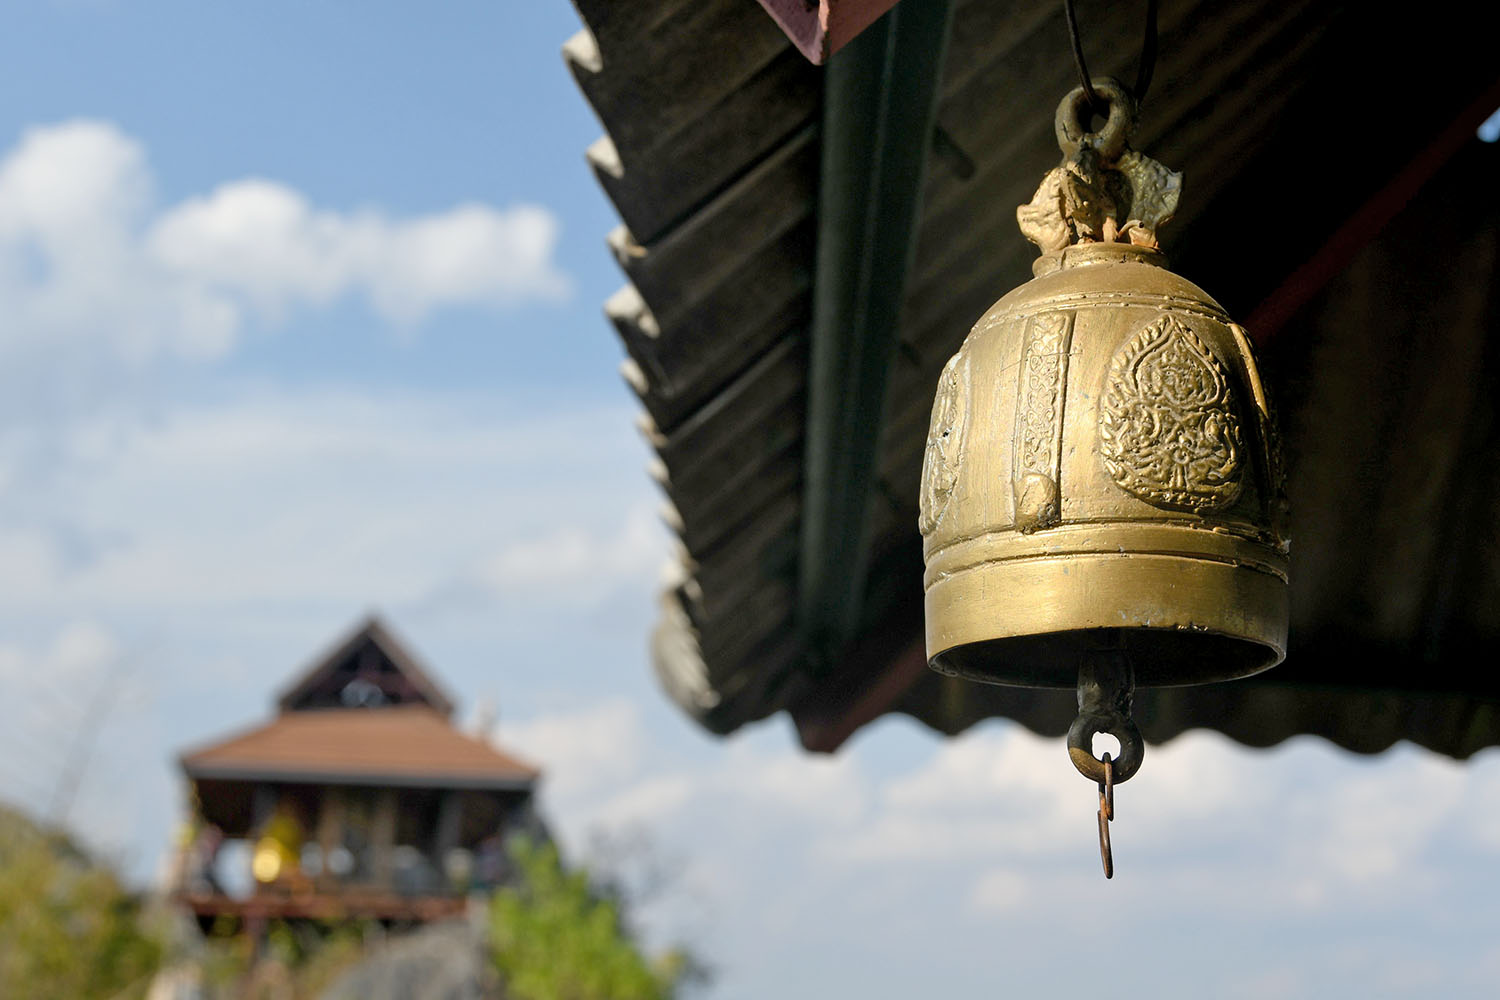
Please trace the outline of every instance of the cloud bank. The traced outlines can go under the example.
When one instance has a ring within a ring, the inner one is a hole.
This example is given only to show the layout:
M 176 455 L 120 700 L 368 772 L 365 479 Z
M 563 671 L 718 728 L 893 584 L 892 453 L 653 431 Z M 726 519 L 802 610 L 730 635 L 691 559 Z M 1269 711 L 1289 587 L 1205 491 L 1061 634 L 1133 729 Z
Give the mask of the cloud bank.
M 1106 978 L 1122 991 L 1166 996 L 1484 995 L 1486 977 L 1500 966 L 1500 951 L 1462 929 L 1489 911 L 1490 880 L 1471 877 L 1493 865 L 1500 819 L 1500 753 L 1489 752 L 1464 765 L 1407 747 L 1370 762 L 1308 738 L 1256 752 L 1207 733 L 1190 734 L 1150 751 L 1147 767 L 1117 794 L 1116 879 L 1106 884 L 1097 868 L 1093 788 L 1074 774 L 1059 743 L 1011 725 L 988 724 L 943 741 L 918 734 L 910 723 L 888 718 L 832 759 L 801 754 L 771 726 L 743 732 L 688 759 L 663 756 L 641 709 L 614 703 L 559 711 L 500 728 L 499 738 L 550 763 L 546 797 L 570 842 L 585 854 L 591 829 L 634 829 L 683 866 L 686 900 L 650 911 L 660 938 L 694 940 L 724 971 L 723 997 L 969 995 L 984 981 L 1013 996 L 1046 995 L 1057 982 Z M 1414 931 L 1410 914 L 1440 914 L 1425 932 Z M 1108 947 L 1080 946 L 1090 927 Z
M 555 216 L 540 206 L 523 204 L 501 209 L 470 202 L 430 215 L 396 219 L 375 208 L 344 212 L 315 207 L 301 192 L 275 181 L 251 178 L 225 183 L 207 195 L 164 206 L 156 205 L 154 179 L 143 145 L 107 121 L 77 120 L 29 129 L 0 163 L 0 356 L 69 349 L 101 351 L 136 364 L 156 357 L 215 358 L 228 353 L 252 318 L 275 325 L 293 309 L 324 306 L 344 298 L 358 298 L 388 322 L 410 327 L 440 309 L 459 307 L 503 308 L 566 298 L 571 282 L 554 261 L 559 229 Z

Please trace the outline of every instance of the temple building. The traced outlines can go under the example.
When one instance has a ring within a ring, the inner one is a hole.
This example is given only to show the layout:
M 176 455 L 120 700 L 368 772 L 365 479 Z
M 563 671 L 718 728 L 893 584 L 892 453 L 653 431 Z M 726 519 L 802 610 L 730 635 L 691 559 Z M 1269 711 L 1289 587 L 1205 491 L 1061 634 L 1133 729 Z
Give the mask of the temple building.
M 532 803 L 538 768 L 453 725 L 454 701 L 378 619 L 370 618 L 292 682 L 277 699 L 274 717 L 268 722 L 184 754 L 179 760 L 190 787 L 193 816 L 181 845 L 175 893 L 205 927 L 226 918 L 236 923 L 278 918 L 363 918 L 394 922 L 426 921 L 461 912 L 468 894 L 506 880 L 504 840 L 514 833 L 547 836 Z M 234 855 L 248 859 L 250 874 L 231 869 Z M 238 841 L 250 850 L 224 850 Z

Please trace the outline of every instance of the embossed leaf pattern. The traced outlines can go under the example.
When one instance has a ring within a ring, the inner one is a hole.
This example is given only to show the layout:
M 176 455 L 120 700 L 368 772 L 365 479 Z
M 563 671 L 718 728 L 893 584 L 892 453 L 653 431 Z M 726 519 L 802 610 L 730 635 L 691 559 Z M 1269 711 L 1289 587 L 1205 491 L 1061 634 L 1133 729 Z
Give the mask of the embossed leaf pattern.
M 1130 193 L 1129 217 L 1146 230 L 1152 233 L 1172 218 L 1176 210 L 1181 191 L 1183 175 L 1142 154 L 1127 150 L 1119 159 L 1115 169 L 1129 182 Z
M 964 413 L 966 404 L 967 356 L 961 348 L 945 366 L 939 380 L 924 457 L 919 505 L 919 530 L 924 536 L 932 533 L 940 521 L 957 482 L 959 456 L 964 428 Z
M 1055 433 L 1055 416 L 1061 384 L 1061 360 L 1063 329 L 1060 323 L 1056 328 L 1041 335 L 1030 348 L 1026 361 L 1028 371 L 1027 402 L 1024 414 L 1024 461 L 1026 470 L 1050 471 Z
M 1162 316 L 1131 340 L 1114 359 L 1101 410 L 1102 457 L 1107 470 L 1120 488 L 1156 506 L 1195 511 L 1217 509 L 1231 504 L 1240 494 L 1244 446 L 1227 375 L 1222 365 L 1197 335 L 1175 316 Z

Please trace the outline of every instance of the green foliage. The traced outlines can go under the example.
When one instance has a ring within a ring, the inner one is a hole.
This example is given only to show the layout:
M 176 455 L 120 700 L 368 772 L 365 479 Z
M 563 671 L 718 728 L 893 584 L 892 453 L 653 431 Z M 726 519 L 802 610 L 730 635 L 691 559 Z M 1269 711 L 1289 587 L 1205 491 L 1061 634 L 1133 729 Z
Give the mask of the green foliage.
M 565 872 L 556 847 L 516 841 L 510 849 L 522 875 L 520 887 L 496 892 L 490 906 L 490 939 L 496 964 L 504 978 L 508 996 L 518 1000 L 670 1000 L 688 964 L 684 955 L 675 952 L 654 963 L 641 952 L 627 933 L 618 901 L 593 891 L 586 871 Z
M 89 860 L 63 838 L 47 835 L 13 811 L 0 806 L 0 996 L 34 1000 L 113 1000 L 143 996 L 162 958 L 162 943 L 145 928 L 139 902 L 124 890 L 114 872 Z
M 366 924 L 353 921 L 273 921 L 265 929 L 264 953 L 254 962 L 252 939 L 231 922 L 215 927 L 201 945 L 194 957 L 206 995 L 215 998 L 237 998 L 268 996 L 298 1000 L 311 1000 L 322 995 L 338 976 L 365 956 Z

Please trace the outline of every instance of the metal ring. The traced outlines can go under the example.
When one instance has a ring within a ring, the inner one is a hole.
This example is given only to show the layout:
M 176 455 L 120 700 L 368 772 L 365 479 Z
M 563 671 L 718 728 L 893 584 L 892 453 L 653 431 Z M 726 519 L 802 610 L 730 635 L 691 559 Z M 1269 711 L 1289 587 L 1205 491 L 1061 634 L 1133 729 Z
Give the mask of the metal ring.
M 1101 807 L 1108 819 L 1113 821 L 1115 817 L 1114 800 L 1113 790 L 1115 781 L 1113 770 L 1113 762 L 1110 754 L 1105 752 L 1102 759 L 1105 776 L 1104 780 L 1100 782 L 1100 791 Z
M 1094 756 L 1092 749 L 1092 737 L 1099 733 L 1107 733 L 1114 736 L 1120 743 L 1120 755 L 1113 762 L 1113 784 L 1119 784 L 1130 779 L 1139 769 L 1144 759 L 1144 742 L 1133 720 L 1117 713 L 1086 713 L 1078 715 L 1070 727 L 1067 738 L 1069 756 L 1077 770 L 1085 777 L 1096 782 L 1104 782 L 1106 774 L 1103 762 Z
M 1112 78 L 1103 78 L 1094 82 L 1095 93 L 1108 105 L 1108 117 L 1103 127 L 1097 132 L 1090 131 L 1088 126 L 1094 110 L 1083 87 L 1074 88 L 1060 102 L 1055 119 L 1055 130 L 1058 143 L 1065 156 L 1072 158 L 1085 145 L 1094 148 L 1105 162 L 1114 162 L 1124 152 L 1136 118 L 1136 104 L 1124 86 Z
M 1098 819 L 1100 854 L 1105 876 L 1108 880 L 1113 878 L 1113 869 L 1112 846 L 1109 825 L 1109 820 L 1101 808 L 1097 815 Z

